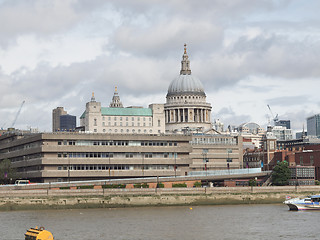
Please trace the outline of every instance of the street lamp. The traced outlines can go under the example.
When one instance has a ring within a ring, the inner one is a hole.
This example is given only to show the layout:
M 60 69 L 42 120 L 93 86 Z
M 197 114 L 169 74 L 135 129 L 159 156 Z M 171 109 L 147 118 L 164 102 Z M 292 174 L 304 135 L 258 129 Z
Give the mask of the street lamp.
M 108 153 L 109 161 L 109 165 L 108 169 L 109 173 L 109 182 L 111 178 L 111 171 L 110 173 L 111 168 L 110 157 L 110 152 Z
M 70 182 L 70 158 L 68 155 L 68 182 Z
M 176 162 L 177 154 L 175 151 L 174 156 L 175 163 L 174 166 L 175 178 L 176 176 L 176 167 L 177 169 Z
M 232 149 L 227 149 L 227 168 L 230 175 L 230 162 L 232 162 L 232 158 L 229 157 L 229 154 L 232 153 Z
M 144 178 L 144 155 L 145 154 L 141 153 L 142 157 L 142 175 Z
M 207 175 L 207 165 L 208 161 L 207 157 L 208 149 L 203 149 L 202 154 L 203 158 L 203 162 L 205 165 L 206 177 Z

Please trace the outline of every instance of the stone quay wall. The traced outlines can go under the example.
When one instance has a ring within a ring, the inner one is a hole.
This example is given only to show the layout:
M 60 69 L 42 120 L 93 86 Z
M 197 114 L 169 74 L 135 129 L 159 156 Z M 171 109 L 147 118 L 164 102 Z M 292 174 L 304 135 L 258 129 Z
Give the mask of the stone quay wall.
M 320 193 L 320 186 L 293 186 L 273 187 L 217 187 L 195 188 L 159 188 L 151 189 L 147 188 L 131 189 L 66 189 L 12 190 L 0 191 L 0 210 L 39 209 L 53 209 L 76 208 L 102 208 L 125 207 L 150 206 L 164 206 L 185 205 L 189 206 L 202 205 L 248 204 L 263 203 L 282 203 L 289 194 L 292 198 Z

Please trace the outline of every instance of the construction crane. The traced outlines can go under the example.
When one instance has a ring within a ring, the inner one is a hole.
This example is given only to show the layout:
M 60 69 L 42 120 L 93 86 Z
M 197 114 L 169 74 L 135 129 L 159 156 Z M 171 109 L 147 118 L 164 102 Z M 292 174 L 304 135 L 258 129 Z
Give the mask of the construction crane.
M 13 128 L 20 113 L 23 106 L 25 102 L 26 101 L 23 101 L 17 113 L 13 122 L 11 126 L 11 128 Z
M 272 111 L 269 105 L 267 105 L 269 109 L 274 122 L 274 125 L 279 119 L 278 118 L 278 114 L 275 115 L 277 116 L 274 116 Z

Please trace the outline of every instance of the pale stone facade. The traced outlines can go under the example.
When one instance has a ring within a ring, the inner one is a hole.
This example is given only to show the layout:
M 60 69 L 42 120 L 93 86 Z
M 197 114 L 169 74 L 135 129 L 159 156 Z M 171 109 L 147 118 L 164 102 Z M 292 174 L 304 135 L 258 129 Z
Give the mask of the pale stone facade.
M 203 86 L 199 79 L 191 75 L 190 64 L 185 45 L 184 53 L 182 58 L 180 75 L 170 84 L 166 98 L 166 103 L 164 107 L 165 113 L 166 132 L 178 132 L 184 129 L 189 129 L 204 132 L 212 128 L 211 117 L 211 104 L 206 102 L 206 97 Z
M 101 107 L 101 103 L 96 101 L 93 94 L 90 102 L 86 103 L 86 109 L 80 119 L 80 124 L 85 132 L 102 133 L 138 134 L 163 134 L 165 131 L 164 104 L 150 104 L 149 108 L 135 107 L 129 107 L 125 108 L 123 107 L 117 92 L 115 91 L 110 107 Z

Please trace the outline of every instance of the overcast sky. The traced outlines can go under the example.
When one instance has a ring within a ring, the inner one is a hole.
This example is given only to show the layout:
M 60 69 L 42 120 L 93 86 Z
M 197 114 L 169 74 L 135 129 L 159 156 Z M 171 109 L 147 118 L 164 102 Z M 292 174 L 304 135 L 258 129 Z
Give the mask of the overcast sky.
M 208 101 L 212 106 L 212 119 L 219 119 L 226 125 L 239 125 L 245 122 L 255 122 L 264 127 L 272 117 L 267 105 L 269 104 L 274 115 L 279 114 L 279 119 L 291 119 L 292 129 L 301 130 L 306 118 L 320 112 L 319 78 L 320 74 L 320 1 L 282 0 L 275 1 L 269 0 L 214 0 L 192 1 L 173 0 L 169 1 L 157 0 L 25 0 L 0 0 L 0 129 L 11 127 L 21 103 L 26 101 L 14 127 L 24 129 L 31 126 L 43 131 L 52 131 L 52 109 L 62 105 L 71 114 L 79 117 L 85 109 L 85 105 L 90 99 L 93 91 L 97 100 L 104 106 L 109 106 L 116 85 L 124 106 L 147 106 L 152 103 L 164 103 L 169 84 L 179 74 L 184 42 L 187 44 L 192 73 L 203 82 Z

